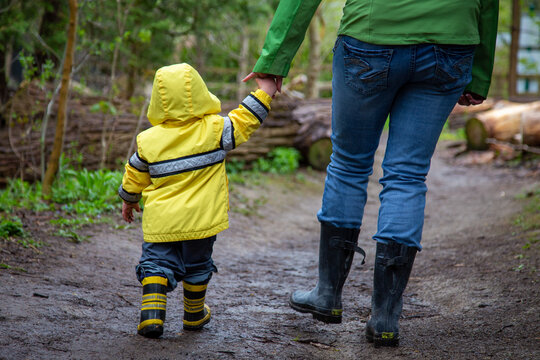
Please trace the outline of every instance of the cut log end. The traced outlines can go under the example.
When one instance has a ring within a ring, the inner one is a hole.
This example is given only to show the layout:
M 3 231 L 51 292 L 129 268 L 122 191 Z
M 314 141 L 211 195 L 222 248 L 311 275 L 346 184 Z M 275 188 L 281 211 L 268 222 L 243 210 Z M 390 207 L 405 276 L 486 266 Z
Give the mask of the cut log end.
M 476 118 L 470 118 L 466 123 L 465 129 L 467 140 L 467 148 L 470 150 L 486 150 L 490 147 L 487 141 L 488 137 L 488 133 L 486 128 L 482 121 Z
M 308 163 L 315 169 L 320 171 L 326 170 L 326 168 L 330 162 L 330 156 L 332 153 L 332 146 L 330 138 L 323 138 L 316 141 L 310 145 L 307 156 Z

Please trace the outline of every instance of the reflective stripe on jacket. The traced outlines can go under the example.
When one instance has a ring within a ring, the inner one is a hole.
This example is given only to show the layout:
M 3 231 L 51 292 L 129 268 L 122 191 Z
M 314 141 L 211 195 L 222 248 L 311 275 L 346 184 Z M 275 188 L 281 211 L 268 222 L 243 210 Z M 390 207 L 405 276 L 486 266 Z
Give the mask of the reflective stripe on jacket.
M 228 227 L 228 183 L 225 168 L 225 154 L 247 140 L 267 116 L 272 98 L 260 89 L 247 96 L 238 108 L 232 111 L 225 117 L 218 115 L 221 109 L 220 101 L 209 91 L 197 71 L 185 63 L 161 68 L 156 72 L 148 114 L 153 127 L 140 133 L 137 137 L 137 149 L 125 166 L 125 172 L 119 194 L 123 200 L 130 202 L 144 201 L 143 224 L 144 240 L 148 242 L 165 242 L 205 238 L 216 234 Z

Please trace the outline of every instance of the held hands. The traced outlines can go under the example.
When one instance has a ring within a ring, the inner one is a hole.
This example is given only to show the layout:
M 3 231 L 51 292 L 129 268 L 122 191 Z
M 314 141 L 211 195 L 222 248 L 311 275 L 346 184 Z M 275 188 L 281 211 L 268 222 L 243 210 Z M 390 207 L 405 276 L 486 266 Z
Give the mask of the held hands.
M 242 81 L 245 82 L 249 81 L 251 79 L 255 78 L 258 85 L 260 89 L 264 91 L 273 98 L 277 89 L 277 91 L 281 92 L 283 77 L 281 76 L 269 74 L 261 73 L 256 73 L 252 72 L 245 77 Z
M 458 104 L 466 106 L 473 105 L 477 105 L 482 104 L 485 99 L 484 97 L 475 93 L 467 92 L 465 92 L 465 93 L 461 95 L 458 101 Z
M 136 212 L 141 212 L 140 208 L 138 203 L 128 203 L 124 201 L 123 203 L 122 210 L 122 216 L 125 221 L 129 223 L 133 222 L 133 210 L 138 211 Z
M 261 78 L 257 77 L 255 79 L 259 88 L 269 95 L 269 96 L 273 98 L 277 90 L 277 85 L 274 79 L 270 78 Z

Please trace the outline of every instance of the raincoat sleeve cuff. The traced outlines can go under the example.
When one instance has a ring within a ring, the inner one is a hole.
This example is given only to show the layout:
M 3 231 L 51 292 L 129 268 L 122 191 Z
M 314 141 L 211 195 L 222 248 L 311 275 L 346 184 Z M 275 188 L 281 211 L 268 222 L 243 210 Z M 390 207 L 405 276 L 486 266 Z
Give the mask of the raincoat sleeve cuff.
M 251 92 L 240 104 L 254 116 L 258 119 L 259 123 L 262 124 L 267 117 L 270 109 L 269 103 L 268 99 L 269 97 L 264 91 L 259 89 L 255 92 Z
M 272 97 L 270 96 L 264 91 L 260 89 L 259 89 L 254 92 L 251 93 L 256 97 L 269 109 L 270 109 L 270 105 L 272 101 Z
M 139 194 L 127 192 L 123 187 L 121 184 L 118 190 L 118 193 L 121 199 L 129 203 L 138 203 L 142 196 L 139 192 Z

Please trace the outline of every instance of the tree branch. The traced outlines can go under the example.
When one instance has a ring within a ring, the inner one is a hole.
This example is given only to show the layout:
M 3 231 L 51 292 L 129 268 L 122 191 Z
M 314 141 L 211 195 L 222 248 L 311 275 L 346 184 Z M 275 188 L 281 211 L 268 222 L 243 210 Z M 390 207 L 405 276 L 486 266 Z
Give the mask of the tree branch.
M 9 11 L 12 6 L 16 3 L 16 0 L 12 0 L 9 5 L 8 4 L 5 8 L 1 9 L 0 10 L 0 14 L 5 12 Z
M 61 60 L 61 58 L 44 40 L 36 31 L 33 31 L 32 34 L 44 48 L 52 54 L 57 60 Z

